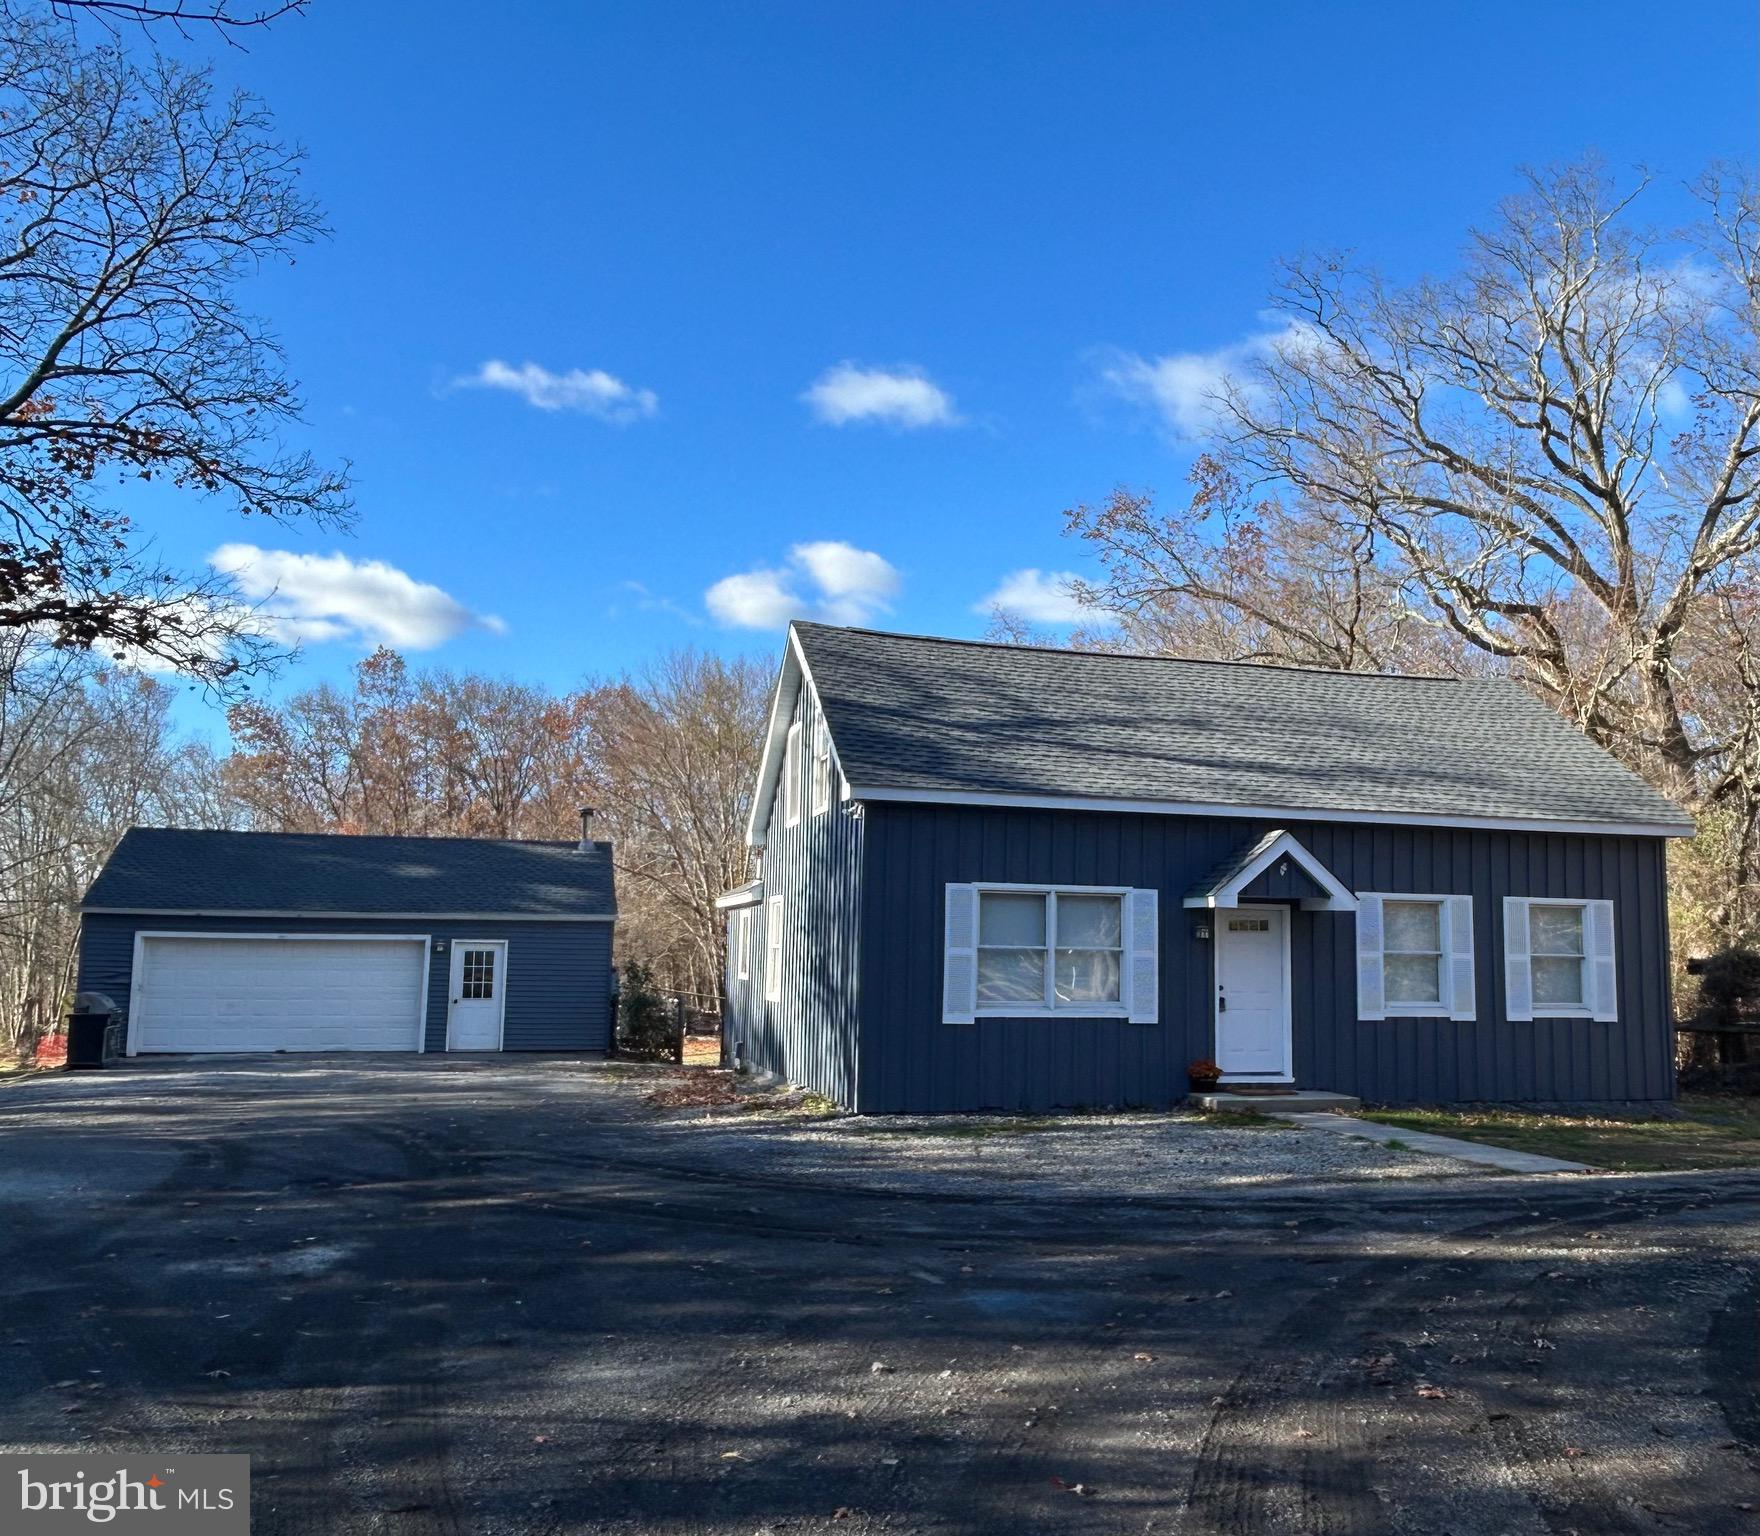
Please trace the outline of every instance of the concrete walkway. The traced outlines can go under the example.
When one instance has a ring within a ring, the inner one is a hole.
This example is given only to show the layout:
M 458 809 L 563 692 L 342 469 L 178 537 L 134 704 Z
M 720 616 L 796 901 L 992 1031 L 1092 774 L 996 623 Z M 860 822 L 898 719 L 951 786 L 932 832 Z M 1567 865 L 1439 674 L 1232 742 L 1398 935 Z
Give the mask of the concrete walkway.
M 1267 1112 L 1302 1128 L 1360 1137 L 1382 1144 L 1397 1141 L 1413 1151 L 1463 1161 L 1514 1173 L 1579 1173 L 1592 1171 L 1589 1165 L 1501 1147 L 1400 1128 L 1332 1113 Z

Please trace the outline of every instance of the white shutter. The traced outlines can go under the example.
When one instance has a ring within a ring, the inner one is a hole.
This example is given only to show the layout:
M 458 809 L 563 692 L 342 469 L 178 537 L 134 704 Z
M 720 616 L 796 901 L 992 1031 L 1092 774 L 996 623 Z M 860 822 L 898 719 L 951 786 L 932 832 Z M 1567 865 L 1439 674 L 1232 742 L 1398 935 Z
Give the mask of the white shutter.
M 1473 1021 L 1476 1016 L 1473 900 L 1470 896 L 1450 896 L 1446 902 L 1448 945 L 1450 1018 L 1459 1021 Z
M 1131 1022 L 1152 1024 L 1158 1021 L 1159 986 L 1158 969 L 1159 926 L 1158 919 L 1158 892 L 1154 889 L 1132 889 L 1127 896 L 1127 925 L 1129 980 L 1129 1018 Z
M 1356 921 L 1357 957 L 1357 1017 L 1362 1020 L 1380 1020 L 1385 1018 L 1383 958 L 1384 940 L 1382 897 L 1378 895 L 1360 895 Z
M 946 888 L 946 904 L 944 958 L 944 1023 L 970 1024 L 975 1021 L 977 969 L 978 893 L 974 884 L 948 884 Z
M 1614 911 L 1612 901 L 1588 901 L 1585 911 L 1585 948 L 1588 959 L 1589 1000 L 1593 1019 L 1612 1023 L 1617 1020 L 1617 973 L 1615 961 Z
M 1504 936 L 1506 979 L 1506 1017 L 1511 1021 L 1532 1021 L 1533 1015 L 1528 903 L 1526 898 L 1505 897 L 1504 902 Z

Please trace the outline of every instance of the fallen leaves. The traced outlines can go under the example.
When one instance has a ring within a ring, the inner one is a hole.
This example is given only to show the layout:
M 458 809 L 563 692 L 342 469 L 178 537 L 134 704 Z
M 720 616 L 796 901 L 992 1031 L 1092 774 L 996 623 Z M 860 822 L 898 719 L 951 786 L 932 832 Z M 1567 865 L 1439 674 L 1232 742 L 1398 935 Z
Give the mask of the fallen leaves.
M 695 1069 L 675 1075 L 669 1083 L 646 1094 L 643 1101 L 656 1108 L 703 1108 L 738 1104 L 746 1097 L 732 1086 L 731 1074 Z

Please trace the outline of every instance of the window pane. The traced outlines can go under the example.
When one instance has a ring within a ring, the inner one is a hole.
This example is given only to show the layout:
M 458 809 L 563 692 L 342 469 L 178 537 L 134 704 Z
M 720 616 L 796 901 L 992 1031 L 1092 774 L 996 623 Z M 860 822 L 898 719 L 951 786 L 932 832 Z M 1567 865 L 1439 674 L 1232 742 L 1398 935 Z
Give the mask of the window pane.
M 1439 973 L 1439 959 L 1433 956 L 1387 954 L 1384 958 L 1385 993 L 1388 1002 L 1440 1004 Z
M 1057 903 L 1057 938 L 1060 945 L 1084 948 L 1116 948 L 1121 946 L 1122 926 L 1121 897 L 1107 895 L 1087 896 L 1059 895 Z
M 1583 1002 L 1583 962 L 1579 959 L 1534 957 L 1531 962 L 1533 1002 L 1540 1007 L 1560 1007 L 1581 1006 Z
M 1530 947 L 1533 954 L 1583 955 L 1583 915 L 1581 907 L 1534 905 L 1529 910 L 1531 939 Z
M 986 949 L 978 953 L 977 1003 L 986 1007 L 1018 1003 L 1039 1007 L 1044 1005 L 1044 967 L 1045 955 L 1043 950 L 1008 950 Z
M 1117 1003 L 1120 999 L 1120 957 L 1117 951 L 1073 950 L 1058 949 L 1056 957 L 1055 996 L 1058 1003 Z M 1060 925 L 1062 907 L 1060 901 Z
M 1434 953 L 1440 951 L 1440 907 L 1437 903 L 1423 902 L 1388 901 L 1384 903 L 1385 947 L 1387 951 Z
M 1046 938 L 1046 900 L 1043 895 L 1029 894 L 982 893 L 980 900 L 980 945 L 1044 946 Z

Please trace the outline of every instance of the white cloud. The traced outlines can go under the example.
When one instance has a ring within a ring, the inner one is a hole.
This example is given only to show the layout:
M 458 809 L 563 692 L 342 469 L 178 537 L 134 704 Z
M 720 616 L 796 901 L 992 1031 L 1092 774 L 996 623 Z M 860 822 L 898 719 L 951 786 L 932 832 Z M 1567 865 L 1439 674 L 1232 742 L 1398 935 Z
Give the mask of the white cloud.
M 913 364 L 889 368 L 865 368 L 846 360 L 826 370 L 802 395 L 820 421 L 835 425 L 872 420 L 903 430 L 957 425 L 960 420 L 952 397 Z
M 1249 391 L 1251 365 L 1279 350 L 1316 346 L 1315 332 L 1293 321 L 1278 329 L 1258 333 L 1209 352 L 1186 352 L 1147 358 L 1135 353 L 1114 351 L 1100 365 L 1101 381 L 1119 396 L 1156 410 L 1169 434 L 1184 441 L 1206 438 L 1221 418 L 1218 398 L 1229 384 Z
M 898 571 L 881 556 L 841 541 L 819 541 L 794 545 L 783 568 L 761 568 L 724 577 L 705 591 L 705 603 L 711 615 L 723 625 L 756 629 L 778 629 L 795 617 L 811 617 L 834 623 L 863 624 L 887 610 L 901 583 Z
M 1007 574 L 989 595 L 973 606 L 975 612 L 988 614 L 999 611 L 1036 623 L 1063 626 L 1078 625 L 1109 626 L 1117 622 L 1116 617 L 1104 610 L 1081 604 L 1072 589 L 1077 577 L 1072 572 L 1047 572 L 1034 568 L 1025 568 Z
M 832 622 L 858 624 L 865 622 L 875 611 L 882 610 L 899 589 L 899 575 L 895 568 L 876 552 L 862 550 L 842 541 L 820 541 L 795 545 L 791 552 L 791 561 L 801 568 L 822 595 L 820 613 Z
M 379 560 L 356 561 L 343 554 L 317 555 L 263 549 L 249 544 L 231 543 L 217 548 L 208 559 L 212 567 L 232 577 L 242 595 L 258 604 L 266 632 L 287 643 L 322 643 L 343 641 L 425 651 L 474 628 L 502 633 L 506 626 L 499 618 L 474 612 L 437 586 L 417 581 L 396 567 Z
M 474 373 L 455 380 L 456 386 L 498 389 L 515 394 L 532 406 L 545 411 L 571 410 L 620 425 L 656 415 L 659 407 L 658 397 L 652 390 L 636 388 L 602 370 L 574 368 L 559 374 L 529 361 L 516 368 L 500 359 L 490 359 Z
M 711 615 L 718 621 L 729 626 L 758 629 L 780 628 L 803 611 L 804 604 L 788 586 L 786 573 L 779 571 L 760 570 L 727 576 L 715 582 L 705 593 L 705 603 Z

